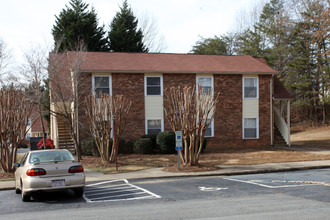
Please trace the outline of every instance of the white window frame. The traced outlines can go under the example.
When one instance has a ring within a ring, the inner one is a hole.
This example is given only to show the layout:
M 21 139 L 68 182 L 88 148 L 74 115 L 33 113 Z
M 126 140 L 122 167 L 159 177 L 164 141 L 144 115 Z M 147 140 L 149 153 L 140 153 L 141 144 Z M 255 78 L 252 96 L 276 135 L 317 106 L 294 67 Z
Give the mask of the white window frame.
M 109 77 L 109 94 L 112 95 L 112 76 L 110 75 L 93 75 L 92 78 L 92 94 L 95 95 L 95 77 Z
M 144 76 L 144 84 L 145 96 L 163 96 L 163 76 L 159 75 L 146 75 L 148 76 Z M 150 78 L 148 77 L 152 78 L 159 77 L 160 79 L 160 95 L 148 95 L 147 92 L 147 78 Z
M 211 136 L 206 136 L 205 134 L 205 137 L 214 137 L 214 119 L 213 119 L 210 125 L 211 129 Z
M 145 119 L 145 134 L 148 134 L 148 121 L 151 120 L 160 120 L 161 122 L 161 132 L 165 131 L 164 130 L 164 120 L 159 118 L 148 118 L 150 119 Z
M 243 134 L 242 138 L 247 140 L 252 139 L 259 139 L 259 118 L 257 117 L 243 117 L 242 122 L 242 136 Z M 250 138 L 245 138 L 245 133 L 244 120 L 247 119 L 256 119 L 256 137 Z
M 259 99 L 259 78 L 257 77 L 243 77 L 242 89 L 243 99 Z M 255 79 L 256 81 L 256 97 L 245 97 L 245 79 Z
M 198 87 L 199 83 L 198 82 L 200 78 L 210 78 L 211 80 L 211 88 L 212 92 L 211 95 L 214 96 L 214 77 L 212 76 L 196 76 L 196 91 L 198 95 Z

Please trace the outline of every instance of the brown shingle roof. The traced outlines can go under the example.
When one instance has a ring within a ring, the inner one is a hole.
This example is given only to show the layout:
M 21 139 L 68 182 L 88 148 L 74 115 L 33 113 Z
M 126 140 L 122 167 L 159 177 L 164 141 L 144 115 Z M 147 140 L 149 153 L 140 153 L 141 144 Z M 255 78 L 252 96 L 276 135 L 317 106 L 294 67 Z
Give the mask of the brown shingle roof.
M 291 99 L 293 98 L 290 94 L 286 89 L 281 81 L 275 76 L 274 79 L 274 96 L 273 94 L 274 99 L 283 99 L 288 100 L 286 99 Z
M 276 74 L 277 72 L 265 64 L 250 56 L 235 56 L 213 55 L 178 54 L 150 53 L 126 53 L 92 52 L 86 52 L 85 54 L 83 70 L 87 72 L 135 72 L 148 73 L 148 72 L 155 73 L 210 73 L 219 74 L 223 73 L 238 74 L 246 73 L 263 74 Z M 68 57 L 74 57 L 74 52 L 68 52 Z

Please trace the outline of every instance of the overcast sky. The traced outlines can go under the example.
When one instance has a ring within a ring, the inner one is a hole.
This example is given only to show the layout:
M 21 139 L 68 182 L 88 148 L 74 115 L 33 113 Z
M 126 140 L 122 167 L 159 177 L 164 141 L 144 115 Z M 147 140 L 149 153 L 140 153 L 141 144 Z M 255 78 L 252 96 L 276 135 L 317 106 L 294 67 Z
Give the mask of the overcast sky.
M 127 0 L 136 16 L 146 15 L 153 18 L 157 21 L 159 34 L 162 35 L 166 44 L 166 49 L 161 52 L 174 53 L 188 53 L 200 36 L 205 37 L 210 37 L 228 32 L 233 30 L 236 16 L 242 10 L 247 10 L 258 0 Z M 21 53 L 32 45 L 53 45 L 53 39 L 50 31 L 55 22 L 55 15 L 59 15 L 60 12 L 70 0 L 1 0 L 0 15 L 0 37 L 8 44 L 8 48 L 12 50 L 16 60 L 20 60 Z M 122 4 L 123 0 L 85 0 L 84 2 L 94 7 L 98 15 L 100 25 L 104 24 L 107 30 L 112 19 Z

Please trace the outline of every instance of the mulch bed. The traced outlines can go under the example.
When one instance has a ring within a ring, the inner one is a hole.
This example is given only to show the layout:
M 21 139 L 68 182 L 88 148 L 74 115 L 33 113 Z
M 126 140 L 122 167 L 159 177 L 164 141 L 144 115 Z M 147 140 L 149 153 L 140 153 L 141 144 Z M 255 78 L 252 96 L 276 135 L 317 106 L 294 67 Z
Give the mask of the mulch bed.
M 178 170 L 178 166 L 176 165 L 174 166 L 172 166 L 164 168 L 163 171 L 170 172 L 200 172 L 213 171 L 221 169 L 220 167 L 211 165 L 204 165 L 190 166 L 188 165 L 184 166 L 180 165 L 180 170 Z

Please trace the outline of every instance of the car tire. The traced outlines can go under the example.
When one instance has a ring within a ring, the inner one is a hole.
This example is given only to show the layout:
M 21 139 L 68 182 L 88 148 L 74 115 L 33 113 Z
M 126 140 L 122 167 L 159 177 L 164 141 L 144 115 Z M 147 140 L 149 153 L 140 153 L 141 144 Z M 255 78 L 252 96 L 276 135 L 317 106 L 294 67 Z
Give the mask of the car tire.
M 73 189 L 74 192 L 76 197 L 82 197 L 83 196 L 84 188 L 77 188 Z
M 31 195 L 26 193 L 27 192 L 24 192 L 23 184 L 21 181 L 21 189 L 22 201 L 23 201 L 25 202 L 30 201 L 31 197 Z
M 15 193 L 17 194 L 21 194 L 21 190 L 20 189 L 15 187 Z

